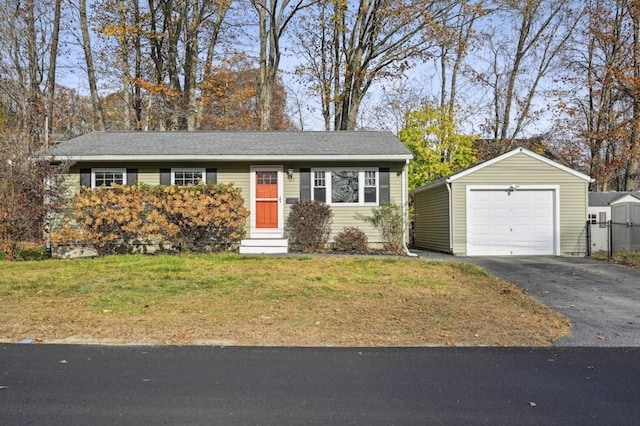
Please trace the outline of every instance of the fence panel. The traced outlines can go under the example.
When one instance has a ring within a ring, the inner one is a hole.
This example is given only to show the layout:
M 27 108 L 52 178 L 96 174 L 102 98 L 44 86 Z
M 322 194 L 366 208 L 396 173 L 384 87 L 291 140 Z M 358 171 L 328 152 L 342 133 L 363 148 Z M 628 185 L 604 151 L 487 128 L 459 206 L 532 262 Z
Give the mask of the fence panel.
M 624 251 L 640 251 L 640 223 L 607 221 L 603 222 L 587 221 L 587 255 L 590 256 L 594 253 L 600 251 L 606 251 L 609 257 L 613 256 L 615 252 Z

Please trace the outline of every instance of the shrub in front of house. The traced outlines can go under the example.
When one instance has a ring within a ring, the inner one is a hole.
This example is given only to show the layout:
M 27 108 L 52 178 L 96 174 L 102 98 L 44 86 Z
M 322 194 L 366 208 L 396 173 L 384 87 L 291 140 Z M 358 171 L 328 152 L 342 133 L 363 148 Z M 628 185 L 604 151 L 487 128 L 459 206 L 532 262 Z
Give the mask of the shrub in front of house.
M 367 253 L 369 250 L 368 243 L 368 239 L 365 233 L 361 230 L 355 227 L 347 227 L 334 237 L 333 248 L 334 251 L 344 253 Z
M 384 251 L 390 253 L 403 253 L 403 218 L 401 205 L 386 203 L 372 209 L 372 216 L 365 216 L 357 213 L 356 218 L 371 224 L 377 229 L 380 234 Z
M 328 205 L 322 202 L 315 200 L 302 200 L 292 205 L 286 221 L 286 233 L 289 240 L 290 251 L 307 253 L 322 252 L 326 250 L 329 239 L 333 217 L 333 213 Z
M 154 189 L 158 199 L 157 207 L 159 212 L 172 224 L 178 227 L 178 242 L 183 249 L 203 252 L 235 250 L 244 236 L 246 222 L 249 212 L 244 206 L 244 201 L 240 189 L 230 184 L 207 184 L 200 185 L 183 187 L 174 185 L 158 187 Z
M 84 190 L 75 197 L 71 211 L 60 227 L 52 232 L 52 242 L 55 246 L 66 245 L 89 246 L 94 248 L 98 255 L 133 252 L 184 251 L 218 251 L 235 249 L 245 234 L 245 226 L 248 215 L 240 190 L 232 185 L 211 184 L 181 187 L 175 186 L 163 186 L 153 187 L 143 184 L 131 186 L 115 186 L 108 189 Z

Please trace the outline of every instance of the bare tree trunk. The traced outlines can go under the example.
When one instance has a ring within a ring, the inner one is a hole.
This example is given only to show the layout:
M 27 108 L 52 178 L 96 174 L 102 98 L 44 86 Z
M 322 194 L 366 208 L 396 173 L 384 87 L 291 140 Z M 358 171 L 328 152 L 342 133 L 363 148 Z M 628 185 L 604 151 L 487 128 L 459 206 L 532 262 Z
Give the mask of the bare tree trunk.
M 342 108 L 342 101 L 341 97 L 345 95 L 342 93 L 340 77 L 341 75 L 340 69 L 342 62 L 342 50 L 346 43 L 346 2 L 334 2 L 336 25 L 334 25 L 334 38 L 333 61 L 332 65 L 334 72 L 333 88 L 334 106 L 334 130 L 340 129 L 341 118 L 343 113 Z
M 272 130 L 271 110 L 276 79 L 279 69 L 281 55 L 280 46 L 280 40 L 294 16 L 301 10 L 316 2 L 318 0 L 310 0 L 306 3 L 302 0 L 290 0 L 251 0 L 258 15 L 260 54 L 259 63 L 260 67 L 259 84 L 260 130 Z
M 87 67 L 87 74 L 90 92 L 92 106 L 93 120 L 93 130 L 98 131 L 104 131 L 106 127 L 105 124 L 101 101 L 98 94 L 96 77 L 93 59 L 93 52 L 91 48 L 90 37 L 88 29 L 87 17 L 86 0 L 79 0 L 79 6 L 80 22 L 82 37 L 82 44 Z
M 199 0 L 191 0 L 191 9 L 189 14 L 189 8 L 185 6 L 185 15 L 183 19 L 186 31 L 184 68 L 185 72 L 184 97 L 187 131 L 193 131 L 197 130 L 197 98 L 196 96 L 198 55 L 199 51 L 198 30 L 200 23 L 200 5 Z
M 47 134 L 51 131 L 54 118 L 54 103 L 56 80 L 56 71 L 58 51 L 60 26 L 61 22 L 61 6 L 62 0 L 55 0 L 54 11 L 54 18 L 51 37 L 51 43 L 49 59 L 49 67 L 47 81 L 46 104 L 48 121 L 46 130 Z
M 28 75 L 29 80 L 28 113 L 26 127 L 31 140 L 30 150 L 35 149 L 42 133 L 41 125 L 44 121 L 43 113 L 42 96 L 40 89 L 41 78 L 38 60 L 35 7 L 34 0 L 27 1 L 27 13 L 26 17 L 27 29 L 26 37 L 27 41 Z
M 278 2 L 277 0 L 264 0 L 255 2 L 258 14 L 259 24 L 260 49 L 259 58 L 259 100 L 260 128 L 262 131 L 271 130 L 271 104 L 273 93 L 273 76 L 277 71 L 279 59 L 276 62 L 275 53 L 274 38 L 278 42 L 275 32 L 277 29 L 273 27 L 273 14 Z M 268 9 L 266 1 L 269 1 Z
M 183 92 L 180 80 L 179 65 L 179 50 L 178 46 L 183 25 L 185 24 L 182 14 L 178 15 L 174 15 L 173 7 L 173 1 L 167 1 L 165 9 L 165 21 L 166 41 L 168 46 L 166 63 L 170 89 L 175 93 L 179 94 Z M 165 96 L 166 101 L 169 103 L 169 115 L 168 130 L 179 130 L 184 128 L 185 117 L 182 110 L 180 98 Z
M 222 26 L 228 11 L 231 4 L 231 2 L 229 1 L 218 3 L 219 8 L 213 26 L 212 31 L 207 48 L 207 53 L 204 65 L 204 75 L 203 80 L 206 81 L 211 75 L 215 51 L 217 46 Z M 202 119 L 204 112 L 206 100 L 206 96 L 200 96 L 200 101 L 197 110 L 197 127 L 201 128 Z
M 142 61 L 141 38 L 139 31 L 136 31 L 133 41 L 135 52 L 134 66 L 135 80 L 139 82 L 142 78 Z M 133 107 L 136 123 L 136 130 L 140 130 L 142 127 L 142 109 L 143 111 L 141 89 L 140 84 L 134 84 L 134 91 Z M 133 0 L 134 12 L 134 18 L 135 22 L 141 22 L 141 19 L 139 7 L 139 0 Z
M 124 109 L 123 114 L 124 121 L 123 126 L 126 131 L 131 130 L 131 103 L 130 88 L 129 88 L 131 81 L 129 65 L 129 43 L 127 15 L 127 8 L 124 0 L 118 0 L 118 10 L 120 21 L 120 29 L 123 33 L 119 36 L 120 66 L 122 74 L 122 88 Z
M 625 191 L 637 190 L 638 186 L 640 166 L 640 82 L 640 51 L 640 5 L 638 0 L 631 0 L 629 6 L 629 12 L 632 23 L 633 34 L 632 38 L 631 61 L 633 82 L 629 91 L 632 99 L 632 116 L 628 158 L 624 182 Z

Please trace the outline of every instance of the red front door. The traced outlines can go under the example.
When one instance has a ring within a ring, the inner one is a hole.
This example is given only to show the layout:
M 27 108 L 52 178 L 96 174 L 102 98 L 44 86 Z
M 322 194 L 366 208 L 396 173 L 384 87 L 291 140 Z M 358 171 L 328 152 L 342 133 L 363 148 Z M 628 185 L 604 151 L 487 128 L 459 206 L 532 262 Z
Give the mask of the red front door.
M 255 171 L 255 206 L 256 228 L 261 229 L 273 229 L 278 228 L 278 171 Z

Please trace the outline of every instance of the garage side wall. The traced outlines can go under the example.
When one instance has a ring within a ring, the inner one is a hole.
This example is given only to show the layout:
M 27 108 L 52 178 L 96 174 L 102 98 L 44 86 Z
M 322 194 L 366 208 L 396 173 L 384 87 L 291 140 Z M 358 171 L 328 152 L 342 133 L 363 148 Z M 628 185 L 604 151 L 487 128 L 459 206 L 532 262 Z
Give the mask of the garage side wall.
M 414 215 L 414 245 L 419 248 L 427 249 L 445 252 L 451 252 L 450 241 L 450 213 L 449 192 L 445 183 L 443 184 L 414 193 L 413 197 Z
M 451 184 L 453 208 L 453 253 L 457 255 L 466 255 L 467 242 L 466 189 L 467 185 L 550 185 L 559 185 L 560 230 L 556 230 L 560 236 L 560 255 L 577 256 L 586 256 L 586 236 L 587 196 L 588 182 L 568 172 L 522 153 L 518 153 L 501 161 L 454 180 Z

